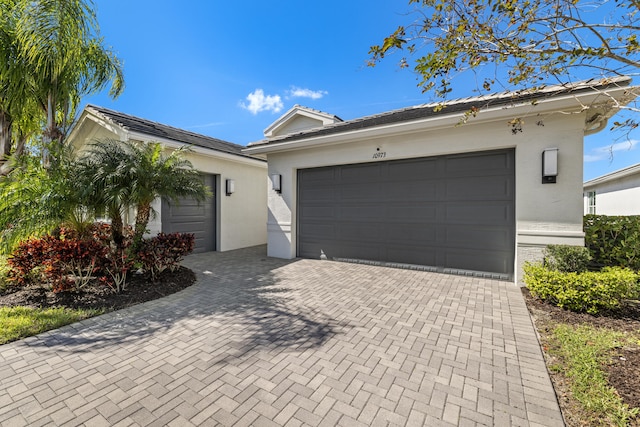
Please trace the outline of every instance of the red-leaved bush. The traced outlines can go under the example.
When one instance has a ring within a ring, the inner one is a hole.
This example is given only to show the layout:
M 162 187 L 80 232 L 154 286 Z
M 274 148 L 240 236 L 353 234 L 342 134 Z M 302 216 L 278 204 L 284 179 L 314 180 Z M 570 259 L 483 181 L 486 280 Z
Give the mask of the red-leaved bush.
M 174 233 L 170 234 L 160 233 L 155 237 L 143 240 L 140 250 L 136 255 L 138 261 L 142 264 L 142 268 L 150 275 L 151 279 L 155 281 L 160 274 L 166 270 L 173 271 L 178 269 L 184 256 L 192 252 L 195 245 L 195 238 L 194 234 L 188 233 Z
M 19 286 L 23 286 L 41 279 L 35 270 L 39 267 L 45 267 L 45 263 L 50 257 L 49 252 L 51 248 L 52 241 L 57 239 L 51 236 L 46 236 L 42 238 L 32 238 L 20 243 L 18 246 L 8 258 L 7 263 L 11 269 L 9 273 L 9 280 Z
M 94 240 L 89 240 L 58 238 L 51 236 L 46 236 L 39 239 L 31 239 L 21 243 L 8 259 L 8 263 L 12 270 L 9 277 L 19 285 L 24 285 L 36 279 L 34 275 L 34 270 L 41 270 L 38 279 L 50 285 L 54 293 L 69 290 L 80 290 L 90 282 L 99 269 L 107 249 L 100 243 Z
M 161 273 L 167 270 L 175 272 L 184 256 L 193 251 L 195 240 L 194 234 L 159 234 L 153 238 L 143 240 L 140 251 L 134 254 L 130 253 L 133 233 L 129 226 L 125 231 L 125 243 L 123 248 L 112 244 L 110 224 L 96 223 L 82 235 L 70 228 L 62 227 L 54 234 L 21 242 L 7 260 L 10 270 L 8 279 L 18 286 L 24 286 L 30 283 L 42 283 L 48 285 L 55 292 L 80 290 L 95 280 L 111 288 L 114 292 L 119 293 L 126 289 L 127 276 L 137 262 L 154 282 Z

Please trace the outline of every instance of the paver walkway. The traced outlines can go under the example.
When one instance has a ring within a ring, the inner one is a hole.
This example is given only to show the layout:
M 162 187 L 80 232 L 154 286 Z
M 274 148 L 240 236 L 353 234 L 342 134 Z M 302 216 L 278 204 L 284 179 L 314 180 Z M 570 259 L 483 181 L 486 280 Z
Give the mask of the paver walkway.
M 170 297 L 95 318 L 0 347 L 0 425 L 91 425 L 172 425 L 273 426 L 278 425 L 345 426 L 432 425 L 562 426 L 563 422 L 528 313 L 518 287 L 506 282 L 326 261 L 267 259 L 264 247 L 189 256 L 185 264 L 198 273 L 199 283 Z

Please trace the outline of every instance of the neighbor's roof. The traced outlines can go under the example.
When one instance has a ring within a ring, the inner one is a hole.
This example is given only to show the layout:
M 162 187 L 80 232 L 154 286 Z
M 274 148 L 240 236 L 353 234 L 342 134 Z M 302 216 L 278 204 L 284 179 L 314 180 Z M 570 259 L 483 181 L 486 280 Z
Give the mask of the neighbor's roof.
M 250 143 L 247 148 L 252 148 L 305 139 L 306 138 L 340 133 L 396 123 L 469 111 L 474 108 L 480 111 L 484 109 L 538 101 L 563 95 L 597 91 L 611 88 L 628 86 L 631 82 L 631 78 L 626 76 L 601 79 L 593 79 L 570 84 L 547 86 L 541 88 L 502 92 L 490 95 L 477 96 L 436 103 L 423 104 L 327 125 L 321 128 L 285 135 L 267 140 Z
M 255 157 L 243 153 L 244 146 L 177 128 L 126 114 L 116 111 L 94 105 L 87 105 L 86 109 L 92 111 L 97 114 L 129 131 L 143 134 L 152 137 L 168 139 L 181 143 L 205 148 L 217 151 L 255 159 Z
M 605 183 L 630 176 L 640 174 L 640 164 L 636 164 L 607 174 L 606 174 L 588 181 L 584 182 L 583 187 L 591 187 L 596 185 Z

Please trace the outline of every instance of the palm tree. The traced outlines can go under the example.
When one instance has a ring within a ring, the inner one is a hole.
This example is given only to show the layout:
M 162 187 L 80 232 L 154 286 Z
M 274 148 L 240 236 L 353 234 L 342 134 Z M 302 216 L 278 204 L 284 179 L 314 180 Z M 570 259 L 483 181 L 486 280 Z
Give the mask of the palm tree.
M 148 223 L 152 213 L 152 202 L 156 199 L 162 197 L 179 204 L 180 198 L 189 197 L 201 202 L 205 200 L 210 193 L 204 183 L 201 175 L 184 156 L 188 148 L 182 147 L 165 156 L 163 148 L 158 142 L 147 143 L 127 144 L 131 154 L 131 171 L 135 170 L 135 178 L 130 182 L 131 188 L 131 201 L 135 203 L 136 215 L 134 230 L 134 248 L 138 247 L 147 228 Z
M 107 139 L 93 143 L 78 162 L 79 185 L 86 189 L 82 202 L 94 211 L 104 210 L 112 222 L 112 237 L 117 246 L 121 246 L 123 241 L 123 213 L 130 208 L 136 208 L 136 215 L 133 240 L 134 250 L 139 247 L 153 211 L 151 205 L 156 198 L 163 197 L 177 203 L 181 197 L 190 197 L 200 201 L 205 200 L 210 194 L 200 175 L 184 157 L 187 148 L 175 150 L 166 156 L 160 143 L 134 143 Z
M 0 49 L 0 177 L 8 174 L 12 168 L 9 160 L 11 156 L 20 157 L 25 147 L 26 141 L 38 129 L 37 106 L 33 99 L 30 81 L 27 77 L 29 68 L 21 56 L 19 46 L 15 36 L 16 21 L 18 17 L 15 12 L 17 0 L 0 0 Z
M 82 96 L 100 91 L 111 84 L 110 95 L 115 98 L 124 90 L 122 65 L 112 51 L 104 47 L 101 39 L 92 0 L 0 0 L 0 101 L 0 156 L 6 157 L 12 150 L 12 123 L 23 120 L 25 112 L 39 111 L 39 123 L 46 123 L 42 135 L 42 152 L 46 153 L 53 148 L 50 144 L 62 145 L 64 137 L 73 119 Z
M 94 214 L 104 213 L 111 221 L 111 227 L 112 239 L 118 248 L 122 248 L 124 244 L 124 227 L 123 214 L 131 204 L 131 192 L 130 183 L 134 177 L 129 165 L 130 154 L 125 144 L 115 140 L 104 140 L 93 144 L 76 161 L 75 166 L 77 185 L 81 193 L 80 198 L 84 207 Z

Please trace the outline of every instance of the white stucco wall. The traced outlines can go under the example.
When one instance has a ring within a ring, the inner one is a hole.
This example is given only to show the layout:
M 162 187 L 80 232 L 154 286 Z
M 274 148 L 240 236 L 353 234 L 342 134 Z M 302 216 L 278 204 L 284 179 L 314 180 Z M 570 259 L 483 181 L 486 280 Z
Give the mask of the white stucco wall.
M 390 160 L 509 148 L 515 148 L 516 164 L 516 281 L 521 280 L 521 268 L 524 261 L 540 259 L 543 248 L 548 244 L 557 243 L 583 245 L 582 218 L 583 211 L 582 182 L 583 129 L 585 117 L 583 113 L 571 115 L 554 115 L 544 118 L 544 126 L 536 124 L 539 119 L 524 120 L 523 132 L 514 135 L 505 120 L 481 123 L 470 122 L 462 126 L 448 126 L 440 129 L 416 131 L 380 137 L 369 135 L 364 138 L 345 136 L 344 142 L 268 154 L 269 174 L 282 174 L 282 193 L 277 193 L 269 187 L 268 202 L 268 254 L 275 257 L 292 258 L 296 256 L 296 178 L 298 169 L 343 164 Z M 559 174 L 556 184 L 541 184 L 541 158 L 544 148 L 559 148 Z M 378 150 L 387 154 L 382 159 L 374 160 L 373 155 Z
M 203 155 L 190 154 L 189 159 L 197 170 L 207 173 L 218 175 L 217 183 L 218 188 L 213 190 L 219 195 L 217 208 L 218 230 L 218 238 L 217 247 L 219 251 L 224 251 L 264 244 L 267 240 L 265 223 L 267 218 L 267 192 L 266 187 L 267 181 L 266 174 L 267 166 L 263 163 L 258 166 L 226 160 L 222 160 Z M 233 179 L 235 183 L 235 191 L 231 196 L 226 196 L 224 187 L 226 179 Z
M 588 213 L 588 192 L 592 191 L 596 191 L 596 214 L 603 215 L 640 215 L 640 175 L 632 175 L 623 178 L 587 187 L 585 187 L 584 198 L 584 214 Z
M 192 151 L 185 156 L 199 172 L 217 175 L 217 188 L 211 190 L 217 195 L 216 230 L 216 247 L 219 252 L 265 244 L 267 240 L 265 223 L 267 219 L 267 166 L 265 162 L 254 159 L 217 152 L 198 147 L 192 147 Z M 114 127 L 113 132 L 102 126 L 90 125 L 81 127 L 79 132 L 73 137 L 74 144 L 78 145 L 85 141 L 92 141 L 105 138 L 140 140 L 155 140 L 157 139 L 135 135 L 129 135 Z M 162 220 L 160 209 L 160 200 L 156 200 L 152 206 L 156 212 L 149 224 L 150 235 L 156 235 L 161 229 Z M 235 179 L 235 192 L 230 196 L 226 196 L 224 185 L 226 179 Z M 177 144 L 171 141 L 158 141 L 164 144 Z M 130 215 L 131 221 L 135 217 Z

